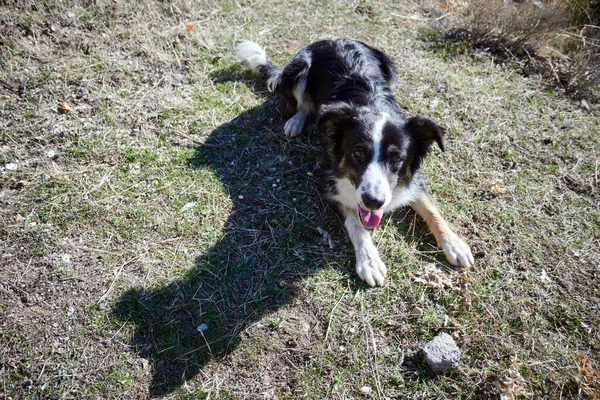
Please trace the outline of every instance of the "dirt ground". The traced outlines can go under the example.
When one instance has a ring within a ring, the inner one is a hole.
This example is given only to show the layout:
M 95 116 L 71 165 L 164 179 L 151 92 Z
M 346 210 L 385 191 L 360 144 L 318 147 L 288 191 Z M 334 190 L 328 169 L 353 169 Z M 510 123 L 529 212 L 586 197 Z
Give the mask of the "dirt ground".
M 0 2 L 0 394 L 5 398 L 212 398 L 543 399 L 600 399 L 600 142 L 598 105 L 572 100 L 540 76 L 523 76 L 507 62 L 499 66 L 488 54 L 440 56 L 428 33 L 442 18 L 450 21 L 459 2 L 318 2 L 42 0 Z M 311 123 L 302 136 L 289 141 L 283 134 L 284 115 L 263 84 L 235 60 L 234 47 L 243 38 L 262 43 L 279 66 L 312 40 L 350 36 L 384 50 L 398 65 L 400 82 L 394 93 L 407 116 L 425 115 L 448 127 L 447 152 L 431 151 L 423 171 L 443 215 L 474 250 L 476 266 L 464 270 L 450 267 L 423 222 L 410 209 L 386 216 L 373 236 L 390 273 L 385 287 L 370 289 L 354 273 L 354 255 L 338 216 L 319 193 L 318 164 L 322 140 Z M 451 333 L 462 352 L 458 368 L 436 376 L 418 358 L 418 350 L 439 332 Z

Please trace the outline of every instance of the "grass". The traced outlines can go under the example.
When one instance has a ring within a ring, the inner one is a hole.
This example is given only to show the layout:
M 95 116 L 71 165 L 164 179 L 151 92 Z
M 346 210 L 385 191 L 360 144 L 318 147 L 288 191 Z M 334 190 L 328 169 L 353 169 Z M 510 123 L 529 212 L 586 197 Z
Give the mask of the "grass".
M 371 388 L 371 398 L 499 398 L 498 379 L 517 361 L 525 383 L 524 391 L 537 399 L 579 398 L 575 357 L 582 351 L 600 369 L 598 266 L 600 262 L 597 103 L 588 111 L 545 85 L 541 76 L 522 76 L 508 65 L 495 65 L 490 58 L 432 52 L 421 29 L 431 28 L 424 19 L 430 9 L 415 4 L 330 2 L 312 6 L 286 3 L 75 2 L 68 6 L 47 2 L 1 5 L 0 44 L 0 249 L 1 393 L 7 398 L 113 398 L 117 397 L 214 398 L 360 398 L 363 385 Z M 398 63 L 401 78 L 395 94 L 407 115 L 429 115 L 448 128 L 447 152 L 432 151 L 423 171 L 444 216 L 475 250 L 476 266 L 464 271 L 450 268 L 422 221 L 409 209 L 386 217 L 372 236 L 390 270 L 386 288 L 368 289 L 354 274 L 353 253 L 338 216 L 319 194 L 316 164 L 320 155 L 320 137 L 312 125 L 297 140 L 282 137 L 283 115 L 262 84 L 237 64 L 232 50 L 239 39 L 250 38 L 266 46 L 272 59 L 281 66 L 302 46 L 316 39 L 350 36 L 383 49 Z M 436 377 L 417 360 L 417 350 L 440 331 L 451 332 L 463 352 L 459 368 Z M 62 100 L 74 107 L 67 115 L 57 110 Z

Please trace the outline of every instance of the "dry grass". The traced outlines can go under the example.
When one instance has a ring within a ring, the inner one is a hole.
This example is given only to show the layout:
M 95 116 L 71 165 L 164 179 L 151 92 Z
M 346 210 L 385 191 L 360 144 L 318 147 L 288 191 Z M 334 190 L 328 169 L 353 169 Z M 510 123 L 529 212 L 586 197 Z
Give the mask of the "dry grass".
M 540 399 L 583 398 L 600 361 L 598 267 L 600 263 L 599 118 L 593 103 L 590 111 L 547 89 L 541 76 L 522 77 L 508 66 L 462 55 L 447 59 L 428 51 L 418 38 L 422 27 L 448 10 L 432 3 L 429 16 L 417 4 L 332 2 L 322 5 L 281 2 L 195 2 L 182 0 L 171 3 L 106 1 L 22 2 L 0 5 L 0 251 L 0 392 L 7 398 L 360 398 L 363 385 L 371 388 L 371 398 L 498 398 L 508 377 L 518 378 L 518 390 Z M 449 268 L 423 223 L 410 210 L 386 217 L 373 236 L 391 273 L 386 288 L 368 289 L 355 277 L 352 251 L 337 216 L 319 196 L 316 167 L 321 141 L 313 128 L 295 141 L 283 138 L 281 112 L 262 86 L 234 60 L 233 47 L 241 37 L 266 45 L 273 59 L 281 65 L 310 40 L 350 36 L 384 49 L 399 64 L 398 100 L 408 115 L 424 114 L 448 127 L 448 152 L 434 152 L 425 165 L 425 175 L 444 215 L 475 250 L 476 266 L 464 271 Z M 413 358 L 419 348 L 441 330 L 453 334 L 463 353 L 459 369 L 436 377 Z
M 472 0 L 468 2 L 449 2 L 445 3 L 459 18 L 446 18 L 438 23 L 446 33 L 436 40 L 443 51 L 449 53 L 462 52 L 476 56 L 486 53 L 491 55 L 497 63 L 511 62 L 517 65 L 523 74 L 538 74 L 544 76 L 548 82 L 560 88 L 573 97 L 590 101 L 598 101 L 598 87 L 600 81 L 600 7 L 593 1 L 530 1 Z

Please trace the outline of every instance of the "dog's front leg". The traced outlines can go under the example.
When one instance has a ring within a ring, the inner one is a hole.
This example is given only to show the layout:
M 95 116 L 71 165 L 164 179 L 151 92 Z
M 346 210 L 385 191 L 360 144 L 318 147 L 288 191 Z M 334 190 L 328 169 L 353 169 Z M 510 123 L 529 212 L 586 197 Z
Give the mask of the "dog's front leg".
M 425 190 L 422 190 L 419 194 L 411 206 L 426 222 L 430 230 L 434 236 L 439 247 L 443 250 L 448 262 L 455 266 L 468 267 L 474 264 L 474 259 L 470 247 L 452 231 Z
M 344 207 L 345 225 L 356 254 L 356 271 L 361 279 L 371 286 L 383 286 L 387 272 L 386 266 L 381 259 L 376 248 L 373 243 L 369 232 L 361 223 L 357 215 L 357 211 L 346 208 Z

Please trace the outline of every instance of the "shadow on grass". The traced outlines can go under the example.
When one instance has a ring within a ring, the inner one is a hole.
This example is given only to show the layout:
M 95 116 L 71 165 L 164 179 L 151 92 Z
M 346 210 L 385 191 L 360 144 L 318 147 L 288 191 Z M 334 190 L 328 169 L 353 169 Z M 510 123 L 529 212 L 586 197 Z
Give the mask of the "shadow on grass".
M 334 237 L 343 237 L 342 226 L 335 221 L 336 215 L 317 194 L 316 179 L 313 175 L 320 152 L 319 136 L 310 132 L 291 142 L 281 134 L 280 118 L 273 101 L 266 101 L 263 105 L 246 112 L 215 130 L 189 161 L 190 168 L 213 170 L 226 188 L 234 204 L 219 243 L 197 258 L 194 265 L 185 276 L 164 287 L 147 289 L 133 288 L 120 297 L 113 315 L 136 325 L 131 345 L 139 356 L 149 360 L 153 371 L 150 394 L 156 396 L 168 394 L 196 375 L 209 360 L 226 356 L 239 344 L 241 331 L 248 325 L 273 312 L 293 298 L 297 281 L 305 278 L 324 266 L 338 265 L 335 251 L 350 251 L 344 245 L 333 251 L 316 228 L 320 226 L 335 227 Z M 200 333 L 196 328 L 206 323 L 206 330 Z M 342 259 L 352 260 L 349 253 Z
M 133 288 L 124 293 L 113 310 L 113 316 L 136 326 L 130 343 L 137 354 L 151 363 L 153 374 L 149 394 L 154 397 L 169 394 L 199 373 L 209 360 L 222 358 L 235 349 L 241 340 L 240 333 L 249 325 L 289 303 L 296 293 L 297 283 L 322 268 L 340 268 L 352 276 L 350 283 L 354 290 L 367 287 L 353 274 L 354 262 L 353 251 L 346 237 L 341 220 L 319 195 L 317 162 L 321 154 L 320 136 L 313 131 L 313 124 L 308 125 L 308 132 L 291 141 L 282 135 L 281 117 L 273 99 L 267 98 L 263 104 L 242 114 L 214 130 L 189 161 L 190 168 L 212 170 L 219 178 L 234 203 L 220 242 L 196 259 L 194 265 L 184 276 L 163 287 L 145 289 Z M 217 82 L 234 80 L 249 83 L 260 97 L 267 93 L 264 87 L 231 70 L 222 70 L 213 79 Z M 319 227 L 326 227 L 327 238 Z M 331 241 L 342 245 L 330 247 Z

